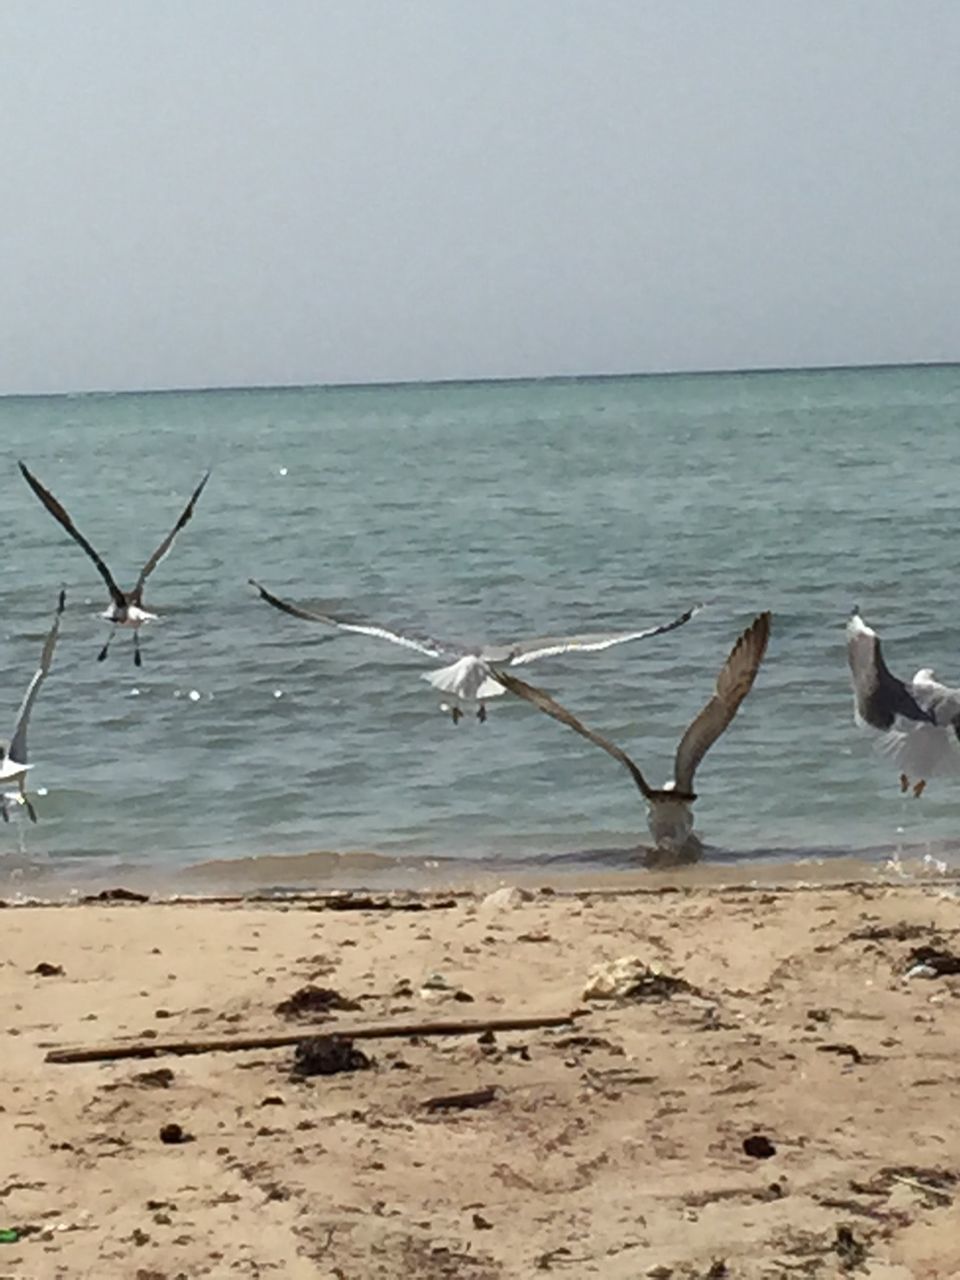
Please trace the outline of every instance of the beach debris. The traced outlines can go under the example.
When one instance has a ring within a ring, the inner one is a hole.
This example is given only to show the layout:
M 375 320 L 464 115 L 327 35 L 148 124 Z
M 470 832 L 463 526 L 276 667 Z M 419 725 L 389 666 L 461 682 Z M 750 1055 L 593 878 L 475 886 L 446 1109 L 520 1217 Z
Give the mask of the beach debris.
M 44 977 L 63 976 L 65 971 L 62 966 L 43 961 L 35 966 L 29 973 Z
M 838 1224 L 833 1248 L 840 1260 L 840 1266 L 843 1271 L 859 1270 L 866 1260 L 868 1251 L 864 1243 L 856 1238 L 851 1227 L 846 1224 Z
M 831 1043 L 817 1046 L 817 1051 L 823 1053 L 832 1053 L 850 1057 L 855 1064 L 859 1064 L 865 1061 L 863 1054 L 853 1045 L 848 1043 Z
M 427 1111 L 450 1110 L 454 1109 L 463 1110 L 486 1106 L 497 1098 L 499 1092 L 497 1086 L 489 1086 L 470 1091 L 447 1095 L 436 1096 L 426 1100 L 422 1105 Z
M 762 1134 L 753 1134 L 744 1139 L 742 1145 L 744 1153 L 752 1158 L 761 1159 L 768 1159 L 776 1154 L 776 1148 L 769 1138 Z
M 448 909 L 457 906 L 456 898 L 430 899 L 416 898 L 406 899 L 386 897 L 382 898 L 375 898 L 367 896 L 345 894 L 333 895 L 318 902 L 307 903 L 307 909 L 313 911 L 331 910 L 348 911 L 370 911 L 374 910 L 418 912 L 435 909 Z
M 918 964 L 909 969 L 904 976 L 908 979 L 918 978 L 929 979 L 935 978 L 939 976 L 937 971 L 933 966 L 926 964 Z
M 86 895 L 81 898 L 81 902 L 86 903 L 120 902 L 143 903 L 150 901 L 149 895 L 126 889 L 122 887 L 116 887 L 103 890 L 95 894 Z
M 160 1141 L 165 1144 L 170 1145 L 177 1145 L 189 1142 L 194 1141 L 194 1137 L 183 1129 L 179 1123 L 173 1122 L 168 1122 L 162 1126 L 159 1132 Z
M 301 1031 L 250 1035 L 227 1035 L 197 1039 L 168 1039 L 154 1038 L 50 1049 L 45 1055 L 44 1061 L 58 1064 L 154 1057 L 164 1054 L 183 1055 L 288 1047 L 299 1043 L 305 1038 Z M 561 1014 L 458 1020 L 383 1023 L 349 1028 L 352 1039 L 405 1038 L 417 1036 L 475 1036 L 487 1031 L 527 1030 L 566 1026 L 574 1022 L 579 1014 L 572 1012 Z
M 484 897 L 479 905 L 482 910 L 501 910 L 516 907 L 533 900 L 535 895 L 531 892 L 518 886 L 503 886 Z
M 297 1044 L 291 1074 L 293 1080 L 315 1075 L 329 1075 L 351 1071 L 370 1069 L 375 1063 L 360 1050 L 354 1047 L 352 1038 L 335 1034 L 310 1037 Z
M 6 1244 L 17 1243 L 21 1238 L 20 1231 L 16 1228 L 0 1228 L 0 1244 Z
M 683 979 L 665 973 L 657 966 L 648 965 L 637 956 L 625 956 L 612 961 L 598 964 L 591 969 L 583 993 L 583 998 L 589 1000 L 666 1000 L 679 993 L 700 994 L 694 987 Z
M 942 946 L 922 945 L 911 949 L 906 963 L 910 966 L 906 976 L 930 976 L 926 972 L 918 973 L 918 969 L 933 969 L 933 976 L 940 976 L 960 974 L 960 957 Z
M 347 998 L 334 989 L 309 984 L 300 988 L 276 1006 L 275 1012 L 284 1018 L 325 1017 L 333 1011 L 358 1011 L 361 1007 L 357 1001 Z
M 493 1229 L 493 1224 L 487 1220 L 478 1212 L 474 1211 L 472 1215 L 472 1224 L 475 1229 L 480 1230 L 486 1230 Z
M 174 1081 L 174 1072 L 169 1068 L 164 1067 L 138 1073 L 132 1077 L 132 1082 L 142 1087 L 151 1088 L 169 1088 Z
M 533 931 L 518 935 L 516 940 L 519 942 L 530 943 L 546 943 L 552 941 L 552 937 L 549 933 L 542 931 Z

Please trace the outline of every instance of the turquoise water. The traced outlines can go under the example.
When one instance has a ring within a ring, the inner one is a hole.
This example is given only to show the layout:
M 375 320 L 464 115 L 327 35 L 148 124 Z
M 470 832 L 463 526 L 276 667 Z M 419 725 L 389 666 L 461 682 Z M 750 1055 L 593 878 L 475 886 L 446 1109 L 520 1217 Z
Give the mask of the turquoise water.
M 215 858 L 325 850 L 434 858 L 626 857 L 646 832 L 643 806 L 629 779 L 609 757 L 523 704 L 497 699 L 485 726 L 468 719 L 454 729 L 420 675 L 430 662 L 383 642 L 333 633 L 277 614 L 254 598 L 248 575 L 295 599 L 464 642 L 646 625 L 703 598 L 713 607 L 675 634 L 599 654 L 546 660 L 522 672 L 626 748 L 655 782 L 667 778 L 678 735 L 705 699 L 732 640 L 758 609 L 774 610 L 774 640 L 754 691 L 698 775 L 697 827 L 717 858 L 953 841 L 960 783 L 935 783 L 919 803 L 901 800 L 894 777 L 852 722 L 842 627 L 854 603 L 885 637 L 890 665 L 904 676 L 929 663 L 948 681 L 959 682 L 956 506 L 960 367 L 0 399 L 5 535 L 0 571 L 0 715 L 12 721 L 62 583 L 69 595 L 56 666 L 37 703 L 30 735 L 41 823 L 0 826 L 0 865 L 135 862 L 174 867 Z M 127 586 L 208 465 L 214 472 L 192 522 L 150 582 L 146 600 L 164 616 L 144 631 L 144 668 L 135 671 L 129 637 L 117 635 L 107 663 L 95 661 L 107 627 L 96 618 L 106 596 L 94 568 L 44 511 L 15 470 L 20 456 L 57 495 Z

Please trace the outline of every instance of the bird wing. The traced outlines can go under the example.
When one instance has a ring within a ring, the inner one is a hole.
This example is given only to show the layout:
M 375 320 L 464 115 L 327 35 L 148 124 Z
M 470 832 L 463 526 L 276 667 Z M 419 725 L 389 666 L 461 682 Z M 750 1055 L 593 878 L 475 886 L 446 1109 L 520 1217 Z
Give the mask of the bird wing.
M 910 685 L 910 692 L 922 710 L 931 715 L 936 726 L 949 726 L 960 739 L 960 690 L 945 685 L 935 679 L 931 671 L 922 669 L 914 677 Z
M 541 711 L 559 721 L 604 750 L 626 768 L 644 797 L 649 798 L 652 792 L 639 769 L 624 751 L 601 735 L 589 729 L 546 692 L 498 669 L 490 667 L 490 674 L 509 691 L 529 702 Z
M 855 613 L 847 624 L 847 652 L 855 697 L 856 713 L 862 721 L 874 728 L 883 731 L 892 729 L 898 715 L 907 720 L 923 723 L 936 723 L 935 715 L 929 708 L 922 705 L 908 686 L 892 674 L 884 662 L 879 636 Z
M 211 472 L 207 471 L 202 478 L 170 533 L 165 538 L 150 557 L 141 571 L 134 589 L 133 595 L 135 599 L 139 600 L 146 580 L 169 551 L 177 534 L 188 522 L 192 516 L 194 508 L 209 478 Z
M 767 648 L 770 630 L 771 614 L 763 611 L 738 638 L 717 678 L 715 693 L 686 730 L 677 749 L 674 771 L 675 785 L 678 792 L 692 793 L 695 772 L 707 751 L 731 723 L 740 705 L 751 689 Z
M 116 583 L 102 558 L 76 527 L 65 509 L 50 491 L 44 487 L 21 461 L 19 467 L 22 475 L 46 508 L 68 533 L 85 551 L 97 567 L 107 586 L 114 603 L 122 608 L 126 603 L 126 597 Z
M 630 641 L 645 639 L 671 631 L 685 624 L 706 606 L 700 604 L 689 609 L 671 621 L 640 630 L 579 635 L 557 638 L 543 638 L 520 642 L 510 648 L 507 660 L 510 666 L 526 664 L 544 657 L 577 651 L 586 652 L 596 652 Z
M 19 764 L 27 764 L 27 730 L 30 713 L 39 689 L 51 666 L 59 629 L 60 619 L 65 606 L 65 592 L 61 590 L 57 609 L 52 626 L 44 643 L 39 666 L 28 687 L 20 707 L 10 744 L 7 753 L 8 758 Z
M 383 639 L 435 658 L 444 657 L 459 651 L 450 646 L 420 639 L 384 628 L 376 624 L 360 623 L 351 623 L 334 616 L 306 610 L 277 597 L 253 579 L 249 579 L 249 583 L 256 588 L 262 598 L 275 608 L 291 615 L 308 621 L 321 623 L 341 630 Z

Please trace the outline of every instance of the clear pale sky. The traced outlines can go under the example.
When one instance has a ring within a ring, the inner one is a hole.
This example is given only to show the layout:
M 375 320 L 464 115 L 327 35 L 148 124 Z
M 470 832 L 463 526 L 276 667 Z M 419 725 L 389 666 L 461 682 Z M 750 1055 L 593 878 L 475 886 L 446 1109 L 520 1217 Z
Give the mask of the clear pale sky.
M 71 0 L 3 0 L 0 4 L 0 393 L 159 387 L 368 381 L 960 359 L 960 4 L 955 0 Z

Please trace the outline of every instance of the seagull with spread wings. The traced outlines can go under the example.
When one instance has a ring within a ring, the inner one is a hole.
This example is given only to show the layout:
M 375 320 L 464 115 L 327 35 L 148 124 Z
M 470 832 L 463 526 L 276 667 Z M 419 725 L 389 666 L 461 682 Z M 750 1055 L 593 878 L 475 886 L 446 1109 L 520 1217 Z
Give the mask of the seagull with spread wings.
M 708 750 L 728 727 L 752 687 L 768 645 L 771 621 L 770 612 L 759 614 L 737 640 L 718 676 L 714 694 L 684 732 L 676 752 L 673 779 L 660 788 L 651 787 L 638 767 L 624 751 L 598 733 L 589 729 L 544 691 L 495 668 L 491 675 L 509 690 L 603 749 L 627 769 L 648 805 L 648 823 L 659 860 L 672 862 L 696 860 L 702 850 L 702 844 L 693 831 L 692 806 L 697 797 L 693 787 L 695 773 Z
M 146 580 L 170 550 L 177 534 L 191 518 L 195 506 L 209 478 L 209 471 L 205 473 L 173 528 L 145 563 L 132 590 L 124 591 L 118 586 L 107 565 L 88 540 L 82 535 L 61 503 L 40 482 L 21 461 L 18 466 L 28 484 L 49 512 L 83 549 L 94 563 L 105 582 L 111 597 L 111 604 L 100 616 L 117 627 L 124 627 L 133 629 L 134 653 L 134 664 L 139 667 L 142 663 L 138 630 L 144 623 L 155 620 L 158 616 L 143 608 L 143 593 Z M 107 640 L 98 655 L 98 661 L 104 661 L 115 631 Z
M 547 657 L 576 652 L 597 652 L 625 642 L 644 639 L 669 632 L 685 624 L 705 606 L 699 605 L 689 609 L 671 621 L 637 630 L 529 640 L 501 646 L 487 645 L 472 648 L 412 635 L 371 623 L 351 622 L 337 616 L 307 610 L 277 597 L 256 581 L 249 579 L 262 598 L 276 609 L 296 617 L 351 632 L 385 640 L 437 659 L 454 657 L 455 661 L 434 672 L 424 673 L 423 678 L 435 688 L 476 710 L 477 717 L 482 723 L 486 718 L 485 700 L 504 693 L 501 683 L 491 676 L 491 664 L 513 666 L 525 664 Z M 443 703 L 441 707 L 457 724 L 464 714 L 460 706 Z
M 0 789 L 10 783 L 17 783 L 18 793 L 8 794 L 0 790 L 0 815 L 5 823 L 9 821 L 9 805 L 11 801 L 25 805 L 31 821 L 36 822 L 37 816 L 33 804 L 26 795 L 25 784 L 27 772 L 33 767 L 28 762 L 27 733 L 30 714 L 40 686 L 46 677 L 51 666 L 59 630 L 60 620 L 65 604 L 65 592 L 61 591 L 53 623 L 44 643 L 39 666 L 28 687 L 20 707 L 10 743 L 0 742 Z
M 900 791 L 907 791 L 913 778 L 913 795 L 921 796 L 929 777 L 960 774 L 960 691 L 937 682 L 933 668 L 919 669 L 908 685 L 893 675 L 884 661 L 879 637 L 855 609 L 847 624 L 847 652 L 855 698 L 855 722 L 882 732 L 881 750 L 892 759 L 900 770 Z

